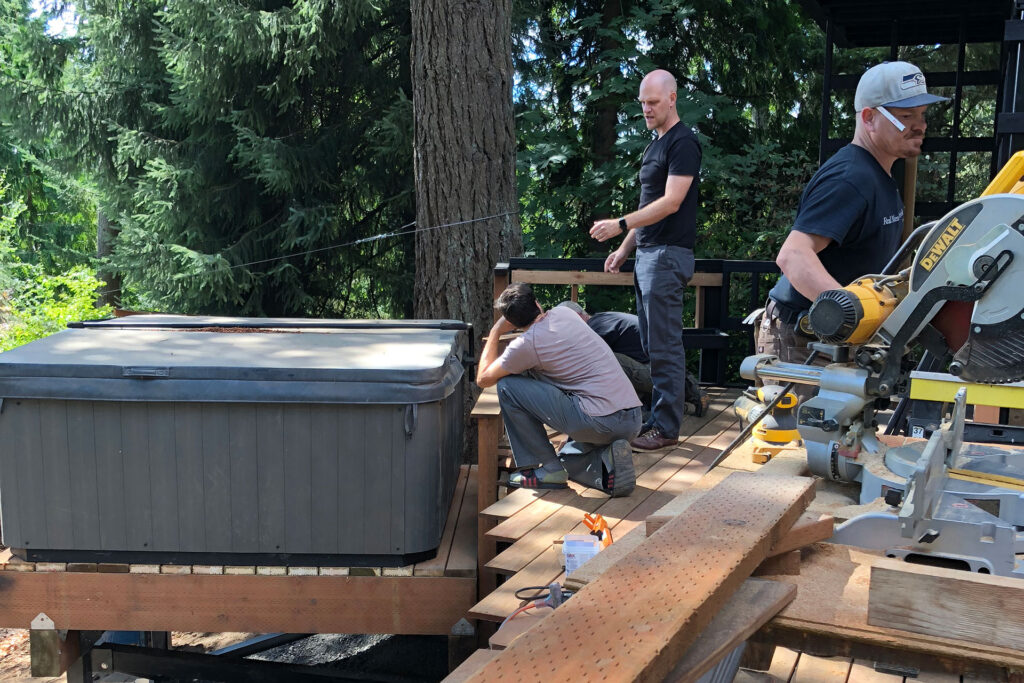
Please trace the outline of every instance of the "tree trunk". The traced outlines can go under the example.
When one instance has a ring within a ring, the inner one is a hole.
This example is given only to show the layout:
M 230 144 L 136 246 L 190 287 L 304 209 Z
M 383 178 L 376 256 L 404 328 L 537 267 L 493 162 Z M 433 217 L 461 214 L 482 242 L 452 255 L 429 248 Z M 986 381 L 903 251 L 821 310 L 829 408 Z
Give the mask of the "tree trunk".
M 512 107 L 511 0 L 412 0 L 412 71 L 414 114 L 414 163 L 417 225 L 416 242 L 415 314 L 422 318 L 453 318 L 473 323 L 478 340 L 492 325 L 492 273 L 495 263 L 522 252 L 515 181 L 515 144 Z M 428 228 L 490 216 L 495 217 L 450 227 Z
M 105 283 L 98 292 L 97 306 L 109 305 L 118 307 L 121 299 L 121 288 L 122 284 L 120 276 L 106 265 L 101 265 L 102 270 L 96 276 Z M 97 255 L 101 262 L 113 253 L 113 244 L 118 232 L 111 226 L 108 217 L 102 209 L 97 211 Z

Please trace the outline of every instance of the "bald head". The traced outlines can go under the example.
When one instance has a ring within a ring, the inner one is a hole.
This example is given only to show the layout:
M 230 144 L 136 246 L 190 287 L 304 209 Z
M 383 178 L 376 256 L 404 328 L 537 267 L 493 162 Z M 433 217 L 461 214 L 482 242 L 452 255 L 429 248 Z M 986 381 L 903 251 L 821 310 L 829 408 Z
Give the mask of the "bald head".
M 656 70 L 647 74 L 643 79 L 640 86 L 638 100 L 641 104 L 647 130 L 656 130 L 659 135 L 663 135 L 680 120 L 676 109 L 677 91 L 676 80 L 672 74 L 665 70 Z
M 669 71 L 659 69 L 651 72 L 646 75 L 642 81 L 641 88 L 646 84 L 652 87 L 657 88 L 667 94 L 677 92 L 677 83 L 675 78 Z

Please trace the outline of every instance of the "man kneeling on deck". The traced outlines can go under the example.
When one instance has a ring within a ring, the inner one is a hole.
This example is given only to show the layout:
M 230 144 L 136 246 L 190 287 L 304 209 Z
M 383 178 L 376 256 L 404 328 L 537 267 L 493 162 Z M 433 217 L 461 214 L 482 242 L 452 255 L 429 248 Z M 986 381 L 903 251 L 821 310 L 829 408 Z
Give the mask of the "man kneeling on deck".
M 480 360 L 476 381 L 484 389 L 497 383 L 499 403 L 518 471 L 509 476 L 510 487 L 554 489 L 566 488 L 568 477 L 616 496 L 629 494 L 635 483 L 629 440 L 638 435 L 641 425 L 641 402 L 608 345 L 574 312 L 563 307 L 544 312 L 528 284 L 518 283 L 508 286 L 494 305 L 502 315 L 490 331 Z M 547 437 L 545 423 L 569 436 L 570 441 L 556 454 Z M 518 328 L 524 332 L 498 357 L 499 336 Z

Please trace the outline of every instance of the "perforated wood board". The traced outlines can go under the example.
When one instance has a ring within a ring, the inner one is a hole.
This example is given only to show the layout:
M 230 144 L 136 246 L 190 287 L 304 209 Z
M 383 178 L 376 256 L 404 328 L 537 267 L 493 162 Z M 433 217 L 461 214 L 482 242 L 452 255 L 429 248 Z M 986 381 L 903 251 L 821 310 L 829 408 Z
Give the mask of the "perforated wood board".
M 661 681 L 728 598 L 766 556 L 769 549 L 792 524 L 814 496 L 814 483 L 811 479 L 735 473 L 706 495 L 700 504 L 676 518 L 535 627 L 473 677 L 474 681 L 640 680 Z

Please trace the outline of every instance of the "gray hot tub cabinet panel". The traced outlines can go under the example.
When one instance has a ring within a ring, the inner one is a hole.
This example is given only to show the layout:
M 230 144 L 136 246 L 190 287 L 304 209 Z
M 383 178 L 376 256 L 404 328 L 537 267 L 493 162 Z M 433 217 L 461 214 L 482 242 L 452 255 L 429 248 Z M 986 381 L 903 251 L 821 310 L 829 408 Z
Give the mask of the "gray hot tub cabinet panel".
M 414 432 L 407 437 L 407 407 L 396 405 L 337 405 L 168 403 L 158 404 L 14 399 L 6 401 L 0 419 L 0 467 L 3 540 L 7 545 L 24 549 L 289 554 L 399 555 L 430 551 L 438 546 L 457 472 L 461 438 L 451 412 L 461 410 L 461 401 L 417 405 Z

